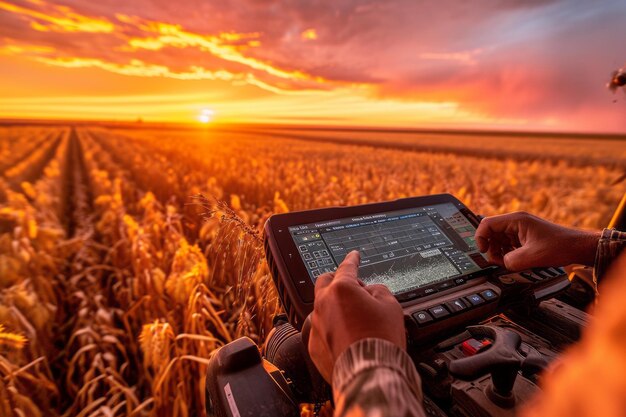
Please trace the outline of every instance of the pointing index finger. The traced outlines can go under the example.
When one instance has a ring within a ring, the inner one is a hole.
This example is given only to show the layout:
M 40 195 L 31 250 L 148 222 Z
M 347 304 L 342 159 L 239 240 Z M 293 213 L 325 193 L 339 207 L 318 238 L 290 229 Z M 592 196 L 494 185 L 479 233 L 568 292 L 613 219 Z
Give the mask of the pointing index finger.
M 347 255 L 339 266 L 335 274 L 335 280 L 352 280 L 358 284 L 358 269 L 360 261 L 360 255 L 358 251 L 354 250 Z

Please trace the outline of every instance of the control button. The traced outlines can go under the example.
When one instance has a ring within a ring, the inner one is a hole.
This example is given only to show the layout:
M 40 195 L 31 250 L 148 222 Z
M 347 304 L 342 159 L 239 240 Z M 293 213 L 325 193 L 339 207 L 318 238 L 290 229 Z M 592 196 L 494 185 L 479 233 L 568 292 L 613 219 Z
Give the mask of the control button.
M 465 279 L 466 278 L 456 278 L 454 281 L 455 284 L 458 285 L 462 285 L 466 282 Z
M 498 297 L 496 293 L 492 290 L 489 289 L 489 290 L 482 291 L 480 294 L 484 299 L 488 301 L 494 299 L 495 299 Z
M 308 250 L 307 246 L 305 245 L 300 245 L 299 248 L 301 252 L 307 252 Z
M 557 267 L 548 268 L 554 272 L 558 275 L 562 275 L 566 274 L 566 272 L 563 268 Z
M 455 299 L 457 300 L 450 301 L 446 303 L 446 305 L 451 312 L 459 312 L 466 309 L 467 308 L 467 304 L 461 299 Z
M 414 291 L 411 292 L 405 293 L 397 296 L 398 301 L 402 302 L 406 301 L 411 300 L 418 297 L 420 292 Z
M 539 274 L 548 277 L 554 277 L 559 275 L 560 274 L 555 271 L 554 271 L 549 268 L 545 268 L 536 272 L 539 273 Z
M 431 377 L 432 378 L 436 377 L 437 376 L 437 372 L 433 367 L 428 364 L 424 362 L 420 362 L 417 366 L 420 372 L 420 375 L 423 375 L 425 373 Z M 429 414 L 427 411 L 427 415 L 432 415 Z M 433 413 L 432 416 L 433 415 L 437 415 Z
M 484 303 L 484 301 L 482 297 L 480 295 L 476 294 L 473 294 L 466 297 L 466 298 L 471 304 L 475 306 L 480 304 Z
M 562 270 L 562 269 L 554 267 L 550 268 L 549 268 L 546 270 L 554 275 L 552 276 L 559 276 L 564 274 L 566 272 Z
M 413 314 L 413 318 L 420 324 L 424 324 L 432 321 L 433 319 L 429 313 L 425 311 L 420 311 Z
M 546 278 L 552 278 L 553 276 L 552 274 L 547 272 L 546 270 L 540 269 L 536 269 L 532 271 L 537 275 L 545 279 Z
M 453 287 L 453 283 L 450 281 L 446 281 L 437 285 L 437 289 L 440 291 L 446 290 L 447 289 Z
M 541 280 L 541 278 L 529 272 L 520 272 L 520 275 L 525 278 L 533 282 L 536 282 Z
M 516 283 L 516 281 L 512 276 L 508 275 L 503 275 L 498 278 L 502 284 L 509 285 Z
M 446 308 L 440 305 L 436 306 L 429 309 L 428 310 L 432 315 L 435 318 L 440 318 L 449 315 L 449 313 L 446 309 Z
M 474 338 L 470 338 L 461 344 L 461 349 L 466 356 L 472 356 L 479 352 L 483 350 L 487 347 L 491 345 L 491 341 L 486 339 L 481 341 Z
M 438 291 L 436 289 L 431 287 L 432 288 L 427 288 L 423 289 L 423 294 L 425 295 L 429 295 L 434 293 Z
M 310 253 L 304 253 L 303 256 L 304 259 L 308 261 L 309 260 L 313 259 Z
M 312 261 L 308 262 L 309 269 L 310 268 L 316 268 L 317 266 L 317 262 L 315 261 Z

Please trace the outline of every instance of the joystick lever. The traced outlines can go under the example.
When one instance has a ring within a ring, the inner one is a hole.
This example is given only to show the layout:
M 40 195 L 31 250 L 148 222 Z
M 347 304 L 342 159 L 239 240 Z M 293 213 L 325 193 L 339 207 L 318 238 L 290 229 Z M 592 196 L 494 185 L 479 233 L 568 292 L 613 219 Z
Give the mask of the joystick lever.
M 488 338 L 493 340 L 491 346 L 486 350 L 471 356 L 454 360 L 449 363 L 449 372 L 459 378 L 467 380 L 475 379 L 490 372 L 492 383 L 486 393 L 490 400 L 502 407 L 509 408 L 515 404 L 515 398 L 512 392 L 517 375 L 520 370 L 526 373 L 534 373 L 548 365 L 541 355 L 534 348 L 530 348 L 526 355 L 520 352 L 521 338 L 518 333 L 498 327 L 486 325 L 469 326 L 467 330 L 473 338 Z

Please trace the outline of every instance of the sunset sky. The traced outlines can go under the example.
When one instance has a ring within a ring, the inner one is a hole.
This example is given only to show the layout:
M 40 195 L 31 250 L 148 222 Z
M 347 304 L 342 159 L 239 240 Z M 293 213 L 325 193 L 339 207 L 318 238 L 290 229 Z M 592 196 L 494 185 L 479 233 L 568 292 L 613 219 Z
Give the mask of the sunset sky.
M 522 0 L 429 1 L 425 0 L 322 1 L 268 0 L 60 0 L 0 0 L 0 118 L 131 120 L 189 122 L 253 122 L 410 127 L 477 128 L 626 132 L 626 91 L 610 92 L 606 87 L 612 71 L 626 65 L 626 1 Z

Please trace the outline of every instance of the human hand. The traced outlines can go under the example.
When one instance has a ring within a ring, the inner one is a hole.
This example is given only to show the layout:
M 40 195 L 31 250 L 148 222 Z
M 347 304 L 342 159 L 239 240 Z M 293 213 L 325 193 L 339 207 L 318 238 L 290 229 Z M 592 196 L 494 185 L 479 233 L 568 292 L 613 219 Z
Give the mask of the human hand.
M 594 232 L 561 226 L 525 212 L 516 212 L 489 217 L 482 220 L 475 233 L 476 242 L 480 251 L 487 254 L 490 261 L 502 266 L 511 271 L 518 271 L 535 267 L 562 266 L 574 263 L 589 265 L 593 265 L 597 246 L 601 232 Z
M 336 360 L 352 343 L 365 338 L 380 338 L 391 342 L 404 349 L 406 348 L 404 320 L 401 306 L 385 285 L 379 284 L 365 286 L 357 277 L 360 256 L 357 250 L 348 254 L 335 273 L 323 274 L 316 280 L 314 309 L 311 315 L 311 325 L 308 346 L 308 351 L 313 362 L 327 382 L 331 383 L 333 369 Z

